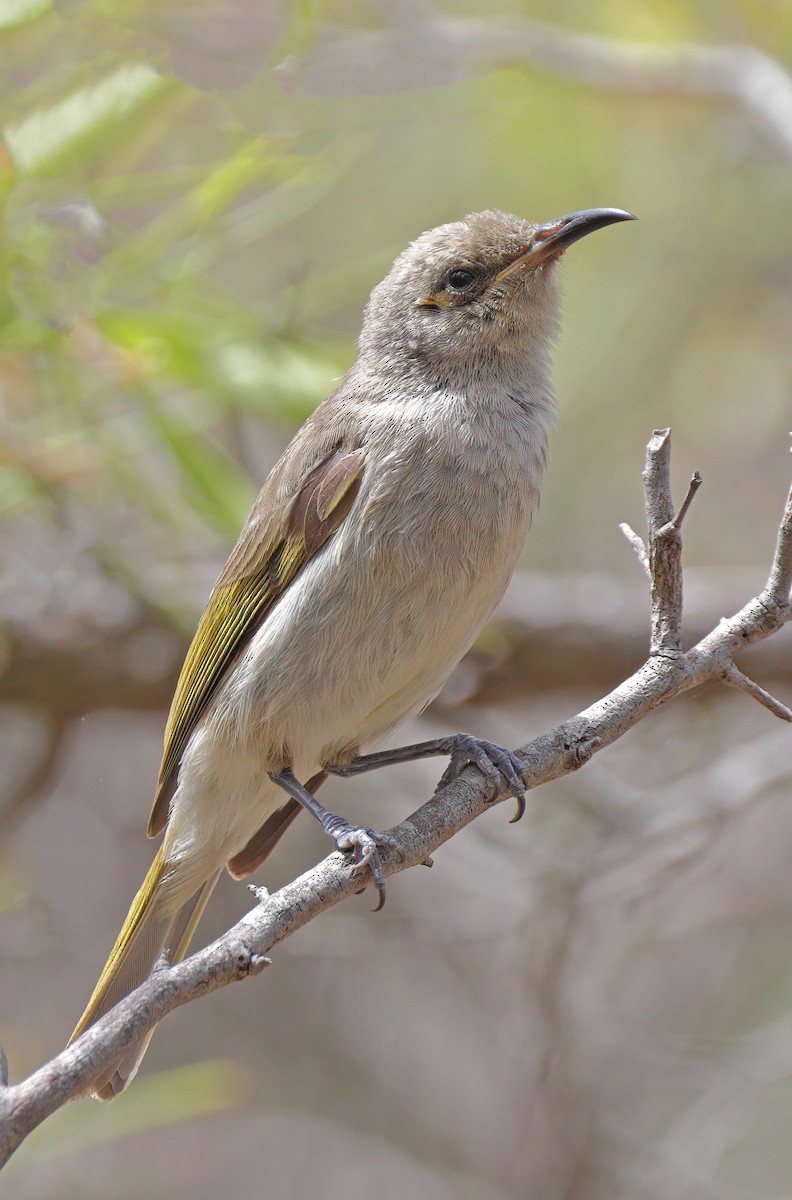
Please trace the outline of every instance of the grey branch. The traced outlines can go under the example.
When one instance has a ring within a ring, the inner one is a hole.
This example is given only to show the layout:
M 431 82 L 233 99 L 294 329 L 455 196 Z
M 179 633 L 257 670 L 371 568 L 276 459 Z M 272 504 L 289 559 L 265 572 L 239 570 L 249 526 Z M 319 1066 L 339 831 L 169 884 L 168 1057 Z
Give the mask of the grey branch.
M 648 554 L 651 583 L 652 628 L 651 635 L 651 653 L 657 655 L 674 655 L 681 653 L 682 591 L 682 574 L 680 525 L 698 485 L 695 475 L 679 515 L 675 517 L 670 482 L 670 429 L 655 430 L 647 448 L 646 464 L 643 476 L 648 533 Z
M 775 715 L 784 721 L 792 722 L 792 710 L 738 669 L 734 664 L 730 663 L 722 677 L 724 682 L 728 685 L 744 692 L 755 699 Z
M 685 498 L 677 514 L 671 523 L 672 528 L 676 530 L 680 530 L 695 495 L 704 480 L 698 471 L 694 471 L 689 484 Z M 661 529 L 660 534 L 666 531 Z
M 579 33 L 527 18 L 434 18 L 428 6 L 419 6 L 410 19 L 387 31 L 350 31 L 348 27 L 325 25 L 307 57 L 289 59 L 280 69 L 282 85 L 315 95 L 353 95 L 448 83 L 478 71 L 531 62 L 547 71 L 591 86 L 638 94 L 683 94 L 720 97 L 733 104 L 784 157 L 792 159 L 792 78 L 777 61 L 754 47 L 741 45 L 704 46 L 684 43 L 665 45 L 621 41 L 598 35 Z
M 762 597 L 770 608 L 789 602 L 792 588 L 792 489 L 788 497 L 778 534 L 771 573 Z
M 647 549 L 643 539 L 632 528 L 627 522 L 620 523 L 619 528 L 634 551 L 648 578 L 651 580 L 651 571 Z
M 360 878 L 338 851 L 276 893 L 256 892 L 260 902 L 224 936 L 178 965 L 163 966 L 72 1045 L 21 1083 L 0 1086 L 0 1163 L 4 1163 L 27 1135 L 62 1105 L 86 1092 L 92 1079 L 127 1047 L 174 1009 L 227 984 L 259 973 L 269 964 L 268 951 L 323 912 L 360 889 Z M 792 491 L 780 526 L 775 555 L 766 588 L 730 618 L 723 620 L 687 652 L 651 653 L 639 669 L 596 703 L 519 749 L 525 764 L 525 784 L 530 789 L 579 769 L 599 748 L 609 745 L 662 704 L 708 680 L 719 679 L 748 692 L 781 716 L 789 711 L 734 668 L 733 655 L 779 630 L 790 618 L 790 589 L 792 585 Z M 406 852 L 403 862 L 395 853 L 383 853 L 384 873 L 391 875 L 427 861 L 437 849 L 487 809 L 486 784 L 476 769 L 468 768 L 391 832 Z M 668 431 L 660 431 L 650 440 L 645 477 L 650 550 L 657 571 L 656 533 L 672 580 L 653 577 L 658 627 L 673 639 L 680 632 L 681 586 L 674 581 L 681 572 L 681 550 L 668 481 L 670 443 Z

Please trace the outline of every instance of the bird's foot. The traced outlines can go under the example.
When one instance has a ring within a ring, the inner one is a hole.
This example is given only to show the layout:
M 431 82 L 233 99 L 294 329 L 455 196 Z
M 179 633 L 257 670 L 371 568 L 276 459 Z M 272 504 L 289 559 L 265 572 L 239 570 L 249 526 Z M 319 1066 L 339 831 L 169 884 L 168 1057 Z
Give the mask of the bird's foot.
M 511 823 L 517 822 L 523 815 L 526 807 L 526 791 L 522 776 L 525 765 L 518 753 L 503 748 L 489 741 L 464 733 L 460 733 L 448 738 L 450 761 L 437 786 L 437 791 L 454 780 L 466 766 L 472 764 L 478 767 L 487 782 L 489 802 L 494 802 L 505 789 L 517 802 L 517 809 Z
M 473 764 L 477 766 L 487 781 L 489 801 L 493 802 L 505 791 L 514 796 L 518 805 L 514 820 L 519 820 L 526 808 L 526 792 L 522 777 L 525 765 L 519 755 L 490 742 L 465 733 L 458 733 L 407 746 L 383 750 L 355 758 L 344 764 L 325 764 L 325 771 L 344 776 L 352 776 L 392 764 L 412 761 L 436 755 L 450 755 L 450 761 L 438 785 L 437 790 L 454 780 L 467 765 Z
M 340 851 L 352 853 L 354 861 L 353 871 L 360 872 L 369 866 L 379 895 L 376 912 L 381 909 L 385 902 L 385 878 L 379 848 L 394 851 L 402 862 L 407 857 L 395 838 L 366 826 L 356 826 L 340 816 L 328 812 L 321 819 L 322 827 L 329 836 L 334 839 Z
M 291 768 L 284 768 L 281 772 L 269 774 L 271 779 L 317 819 L 326 833 L 335 840 L 340 851 L 353 851 L 354 871 L 359 872 L 369 867 L 379 894 L 379 901 L 376 912 L 384 906 L 385 898 L 384 873 L 378 847 L 394 851 L 403 862 L 407 856 L 392 835 L 381 833 L 366 826 L 357 826 L 323 807 L 319 802 L 296 778 Z

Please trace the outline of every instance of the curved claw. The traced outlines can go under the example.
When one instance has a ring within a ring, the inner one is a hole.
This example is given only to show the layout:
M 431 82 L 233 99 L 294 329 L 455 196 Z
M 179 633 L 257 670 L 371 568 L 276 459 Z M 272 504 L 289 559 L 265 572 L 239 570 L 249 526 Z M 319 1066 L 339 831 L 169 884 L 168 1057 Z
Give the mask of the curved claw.
M 465 766 L 472 762 L 478 767 L 487 782 L 490 802 L 494 802 L 505 785 L 517 802 L 517 810 L 510 824 L 520 820 L 526 809 L 526 790 L 521 775 L 524 766 L 519 755 L 488 741 L 463 733 L 455 736 L 449 765 L 441 781 L 441 785 L 456 777 Z
M 355 826 L 341 818 L 335 818 L 327 832 L 333 837 L 340 851 L 353 852 L 354 862 L 352 870 L 357 873 L 369 866 L 379 897 L 377 906 L 373 911 L 380 911 L 384 905 L 386 896 L 384 872 L 378 846 L 394 851 L 402 862 L 406 860 L 406 854 L 394 837 L 364 826 Z
M 381 911 L 385 904 L 386 898 L 386 890 L 384 884 L 384 878 L 382 875 L 381 863 L 378 872 L 372 867 L 375 878 L 375 886 L 377 887 L 378 895 L 377 905 L 371 911 L 375 913 Z M 379 856 L 377 856 L 377 861 L 379 864 Z M 376 878 L 379 873 L 380 879 Z

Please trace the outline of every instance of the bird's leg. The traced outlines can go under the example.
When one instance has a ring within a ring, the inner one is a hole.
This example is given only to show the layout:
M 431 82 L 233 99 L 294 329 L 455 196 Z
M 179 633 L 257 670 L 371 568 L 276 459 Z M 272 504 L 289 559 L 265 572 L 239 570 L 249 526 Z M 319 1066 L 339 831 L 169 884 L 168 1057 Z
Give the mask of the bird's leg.
M 349 777 L 381 767 L 432 756 L 449 755 L 450 761 L 438 784 L 437 790 L 447 785 L 469 764 L 475 764 L 487 780 L 490 800 L 494 801 L 505 786 L 517 802 L 517 811 L 512 821 L 521 819 L 526 807 L 526 792 L 522 777 L 524 764 L 518 754 L 466 733 L 458 733 L 407 746 L 389 749 L 354 758 L 346 765 L 325 764 L 325 771 L 344 777 Z
M 295 777 L 292 770 L 288 768 L 276 774 L 271 772 L 270 778 L 318 820 L 325 832 L 334 840 L 341 851 L 353 851 L 355 862 L 354 871 L 361 871 L 369 864 L 379 896 L 377 911 L 383 907 L 385 900 L 385 889 L 384 874 L 378 848 L 382 847 L 393 850 L 404 860 L 405 854 L 394 838 L 365 826 L 357 826 L 324 808 L 308 790 Z

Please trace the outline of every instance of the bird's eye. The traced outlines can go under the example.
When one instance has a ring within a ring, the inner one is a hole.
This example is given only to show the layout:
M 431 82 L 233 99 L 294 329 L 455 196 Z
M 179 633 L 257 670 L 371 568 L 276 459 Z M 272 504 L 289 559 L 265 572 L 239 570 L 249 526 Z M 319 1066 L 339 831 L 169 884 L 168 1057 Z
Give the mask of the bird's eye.
M 468 287 L 474 282 L 476 277 L 474 271 L 464 268 L 458 268 L 451 271 L 448 276 L 447 281 L 448 286 L 455 290 L 463 290 Z

